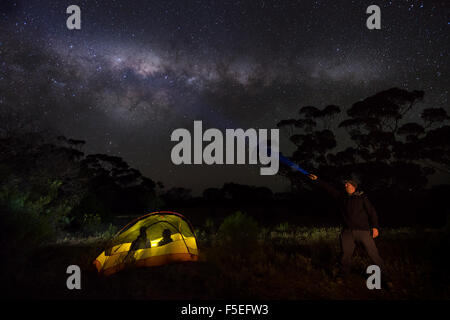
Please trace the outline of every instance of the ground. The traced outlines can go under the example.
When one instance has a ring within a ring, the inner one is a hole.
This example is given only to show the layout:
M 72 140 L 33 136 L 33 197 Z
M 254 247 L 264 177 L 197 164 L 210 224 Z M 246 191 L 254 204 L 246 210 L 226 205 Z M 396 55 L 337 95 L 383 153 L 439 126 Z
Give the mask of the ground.
M 9 278 L 7 297 L 47 299 L 133 299 L 177 300 L 198 299 L 204 300 L 243 299 L 272 300 L 323 299 L 380 299 L 387 300 L 410 299 L 449 299 L 450 284 L 447 267 L 448 232 L 440 230 L 426 230 L 398 229 L 384 230 L 376 242 L 380 252 L 392 276 L 395 289 L 367 290 L 365 268 L 371 264 L 363 249 L 358 247 L 353 258 L 353 273 L 346 283 L 338 283 L 335 278 L 338 268 L 339 248 L 337 228 L 305 228 L 292 226 L 275 230 L 264 230 L 256 245 L 240 250 L 238 244 L 221 244 L 213 237 L 199 237 L 200 262 L 177 263 L 158 267 L 128 269 L 108 277 L 99 276 L 91 263 L 102 250 L 104 241 L 98 238 L 64 241 L 41 247 L 27 263 L 17 268 L 16 273 Z M 66 267 L 73 264 L 79 265 L 82 271 L 82 290 L 68 290 L 66 286 Z

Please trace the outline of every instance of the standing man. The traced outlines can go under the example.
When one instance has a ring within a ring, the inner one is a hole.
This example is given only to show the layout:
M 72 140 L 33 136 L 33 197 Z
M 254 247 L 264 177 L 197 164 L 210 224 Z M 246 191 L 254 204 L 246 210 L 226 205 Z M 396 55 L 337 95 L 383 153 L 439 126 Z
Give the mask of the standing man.
M 378 252 L 377 248 L 373 239 L 378 236 L 378 218 L 375 210 L 368 198 L 363 191 L 357 190 L 358 184 L 353 180 L 347 180 L 344 182 L 345 192 L 339 190 L 322 180 L 312 173 L 307 176 L 316 184 L 323 188 L 338 202 L 340 212 L 342 213 L 344 227 L 340 237 L 342 253 L 341 262 L 341 274 L 339 278 L 345 278 L 350 274 L 351 259 L 357 242 L 362 243 L 370 258 L 382 270 L 381 278 L 385 280 L 390 289 L 392 284 L 388 279 L 383 261 Z

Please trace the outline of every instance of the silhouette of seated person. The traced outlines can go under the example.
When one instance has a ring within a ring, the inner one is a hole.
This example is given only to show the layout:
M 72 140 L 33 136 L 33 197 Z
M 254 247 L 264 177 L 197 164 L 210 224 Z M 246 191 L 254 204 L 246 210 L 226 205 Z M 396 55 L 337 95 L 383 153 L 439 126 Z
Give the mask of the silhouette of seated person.
M 140 230 L 139 236 L 134 240 L 130 246 L 130 250 L 128 251 L 135 251 L 140 249 L 144 249 L 149 247 L 149 242 L 147 238 L 146 227 L 141 227 Z
M 168 229 L 164 229 L 162 233 L 163 240 L 162 238 L 162 240 L 158 242 L 158 246 L 162 246 L 167 244 L 173 241 L 171 237 L 171 231 Z
M 140 249 L 144 249 L 150 247 L 148 244 L 149 244 L 149 242 L 147 238 L 146 227 L 141 227 L 139 231 L 140 231 L 138 237 L 131 243 L 130 248 L 123 260 L 123 262 L 127 264 L 131 264 L 135 262 L 134 252 Z
M 147 240 L 146 227 L 140 227 L 140 232 L 137 238 L 133 241 L 132 242 L 130 246 L 127 255 L 127 259 L 130 254 L 130 252 L 134 251 L 148 247 L 150 242 Z M 107 249 L 105 249 L 105 255 L 109 256 L 113 254 L 112 250 L 115 245 L 116 247 L 115 242 L 111 241 L 108 245 Z M 115 248 L 114 252 L 115 252 L 121 248 L 121 246 L 125 243 L 120 243 L 120 245 Z

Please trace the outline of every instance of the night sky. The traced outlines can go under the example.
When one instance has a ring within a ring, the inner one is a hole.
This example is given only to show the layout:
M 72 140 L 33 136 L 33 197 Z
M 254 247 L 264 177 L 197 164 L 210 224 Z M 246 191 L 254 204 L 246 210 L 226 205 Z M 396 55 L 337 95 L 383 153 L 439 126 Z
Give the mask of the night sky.
M 105 153 L 121 157 L 151 179 L 162 181 L 167 187 L 182 186 L 200 192 L 207 187 L 218 187 L 227 182 L 269 186 L 275 191 L 287 191 L 288 180 L 279 176 L 259 176 L 259 166 L 176 166 L 171 163 L 170 152 L 174 144 L 170 139 L 171 131 L 180 127 L 192 130 L 194 120 L 203 120 L 203 128 L 275 128 L 279 120 L 298 117 L 298 108 L 308 105 L 319 107 L 334 104 L 345 110 L 359 100 L 391 87 L 425 91 L 425 99 L 407 121 L 419 121 L 420 110 L 426 107 L 444 107 L 448 113 L 449 61 L 450 2 L 445 1 L 181 1 L 2 1 L 0 7 L 0 108 L 6 107 L 5 88 L 11 88 L 7 94 L 20 96 L 21 103 L 13 108 L 16 121 L 27 119 L 38 129 L 47 129 L 70 138 L 86 140 L 85 153 Z M 375 3 L 381 7 L 381 30 L 366 29 L 366 7 Z M 66 26 L 66 7 L 76 3 L 81 9 L 81 30 L 68 30 Z M 282 142 L 282 152 L 289 154 L 293 147 L 286 141 Z M 335 132 L 340 139 L 346 139 L 342 132 Z M 12 82 L 5 83 L 7 73 Z

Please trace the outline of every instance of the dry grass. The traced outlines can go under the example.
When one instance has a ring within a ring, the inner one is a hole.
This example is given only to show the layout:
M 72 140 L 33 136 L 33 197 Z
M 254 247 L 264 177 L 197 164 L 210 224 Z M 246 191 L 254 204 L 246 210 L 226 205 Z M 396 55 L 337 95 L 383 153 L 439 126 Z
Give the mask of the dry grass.
M 447 255 L 449 234 L 438 230 L 416 231 L 409 229 L 399 229 L 385 230 L 377 242 L 380 251 L 393 278 L 395 289 L 392 293 L 385 290 L 367 290 L 365 283 L 365 268 L 371 264 L 362 248 L 357 248 L 353 261 L 353 275 L 347 284 L 338 284 L 333 276 L 338 272 L 339 245 L 337 228 L 304 228 L 286 225 L 262 231 L 257 245 L 243 250 L 229 244 L 221 244 L 213 234 L 199 238 L 200 261 L 196 263 L 182 263 L 150 268 L 139 268 L 126 270 L 109 277 L 98 277 L 91 263 L 102 250 L 102 239 L 72 239 L 39 249 L 24 270 L 20 279 L 11 280 L 5 294 L 9 297 L 72 299 L 256 299 L 268 300 L 299 299 L 449 299 L 449 282 L 447 273 L 449 260 Z M 66 267 L 72 264 L 78 264 L 82 270 L 82 290 L 72 291 L 66 289 Z

